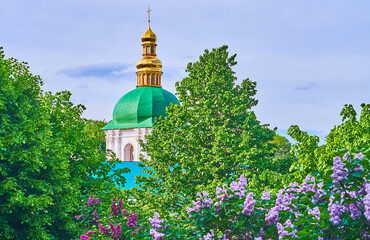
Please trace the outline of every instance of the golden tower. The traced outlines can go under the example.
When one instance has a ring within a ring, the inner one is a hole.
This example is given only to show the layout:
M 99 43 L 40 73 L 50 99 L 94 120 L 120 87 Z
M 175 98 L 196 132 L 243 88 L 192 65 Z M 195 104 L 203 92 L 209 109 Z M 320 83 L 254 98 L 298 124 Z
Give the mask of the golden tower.
M 153 32 L 150 27 L 150 9 L 148 6 L 148 28 L 146 32 L 141 37 L 143 49 L 142 59 L 139 60 L 136 65 L 137 69 L 137 87 L 146 86 L 157 87 L 161 87 L 162 65 L 161 61 L 157 58 L 156 49 L 157 43 L 156 45 L 157 37 Z

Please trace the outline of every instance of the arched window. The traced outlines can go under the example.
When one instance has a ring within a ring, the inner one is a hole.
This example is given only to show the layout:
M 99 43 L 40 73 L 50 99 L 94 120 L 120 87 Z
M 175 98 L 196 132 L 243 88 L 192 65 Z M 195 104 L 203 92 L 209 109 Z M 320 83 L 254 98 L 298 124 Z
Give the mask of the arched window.
M 151 84 L 154 85 L 155 84 L 154 79 L 154 75 L 151 75 Z
M 154 48 L 155 47 L 151 46 L 151 54 L 154 54 Z
M 134 161 L 134 148 L 131 144 L 127 144 L 124 149 L 124 161 Z

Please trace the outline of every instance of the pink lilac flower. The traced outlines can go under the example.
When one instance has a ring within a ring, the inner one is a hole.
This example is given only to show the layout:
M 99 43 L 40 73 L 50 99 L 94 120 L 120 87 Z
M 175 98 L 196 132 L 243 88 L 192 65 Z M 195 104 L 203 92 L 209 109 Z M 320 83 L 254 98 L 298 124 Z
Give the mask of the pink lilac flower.
M 98 224 L 98 220 L 97 222 L 98 218 L 98 217 L 96 209 L 95 208 L 94 212 L 93 216 L 94 214 L 94 219 L 93 219 L 90 221 L 94 224 Z
M 152 238 L 155 240 L 162 240 L 165 236 L 165 234 L 163 233 L 157 232 L 156 230 L 152 229 L 150 231 L 150 235 L 154 237 Z
M 111 233 L 112 231 L 111 236 L 113 238 L 120 238 L 122 233 L 121 229 L 121 225 L 119 223 L 115 228 L 114 225 L 111 223 L 110 222 Z
M 270 200 L 271 197 L 268 191 L 266 190 L 265 190 L 261 198 L 261 199 L 266 200 Z
M 99 227 L 100 233 L 101 233 L 107 236 L 109 235 L 109 230 L 103 226 L 99 223 Z
M 152 227 L 154 227 L 156 231 L 157 230 L 164 228 L 165 227 L 160 224 L 164 221 L 163 219 L 159 219 L 159 215 L 156 211 L 154 214 L 154 218 L 149 218 L 149 222 L 151 223 Z
M 249 216 L 253 213 L 254 209 L 254 206 L 256 202 L 257 201 L 253 199 L 253 193 L 251 193 L 253 192 L 249 193 L 245 200 L 243 208 L 242 213 Z
M 95 198 L 95 196 L 91 197 L 91 195 L 89 195 L 87 206 L 90 206 L 95 205 L 95 206 L 99 204 L 100 202 L 99 198 Z
M 121 209 L 123 205 L 123 202 L 122 197 L 119 201 L 118 206 L 119 209 Z
M 134 213 L 136 214 L 134 216 L 132 211 L 129 216 L 129 220 L 128 218 L 126 225 L 127 224 L 128 227 L 132 227 L 137 225 L 138 217 L 138 213 Z
M 91 238 L 87 235 L 81 235 L 80 238 L 80 240 L 91 240 Z
M 119 210 L 121 209 L 117 208 L 117 205 L 115 201 L 116 200 L 115 197 L 112 199 L 112 203 L 110 207 L 111 207 L 110 214 L 111 212 L 111 216 L 114 216 L 119 215 L 117 214 L 121 211 Z

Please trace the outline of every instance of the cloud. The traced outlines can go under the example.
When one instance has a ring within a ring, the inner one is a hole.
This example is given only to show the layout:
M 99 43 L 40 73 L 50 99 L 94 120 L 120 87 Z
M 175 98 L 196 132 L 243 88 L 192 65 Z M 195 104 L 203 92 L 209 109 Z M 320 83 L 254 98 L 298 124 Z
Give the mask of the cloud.
M 312 82 L 308 84 L 308 85 L 296 87 L 294 89 L 299 91 L 303 91 L 311 89 L 316 87 L 318 86 L 314 83 Z
M 71 78 L 80 78 L 85 77 L 90 78 L 88 77 L 98 78 L 113 79 L 120 78 L 131 75 L 131 76 L 135 76 L 135 70 L 134 65 L 130 64 L 112 63 L 105 63 L 103 64 L 94 64 L 79 66 L 71 67 L 63 69 L 57 72 L 57 74 L 64 75 Z

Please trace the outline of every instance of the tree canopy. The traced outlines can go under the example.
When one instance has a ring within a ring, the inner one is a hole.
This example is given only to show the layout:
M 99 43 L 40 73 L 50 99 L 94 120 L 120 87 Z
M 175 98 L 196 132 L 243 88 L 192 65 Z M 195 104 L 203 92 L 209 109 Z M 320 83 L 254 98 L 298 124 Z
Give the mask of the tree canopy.
M 239 86 L 235 83 L 237 79 L 232 69 L 236 64 L 235 55 L 229 56 L 226 45 L 211 51 L 206 50 L 197 62 L 189 63 L 186 70 L 189 75 L 181 81 L 176 83 L 176 94 L 181 105 L 172 105 L 167 108 L 168 116 L 156 120 L 152 133 L 147 138 L 147 142 L 142 144 L 143 150 L 148 153 L 149 159 L 142 159 L 145 170 L 150 176 L 138 177 L 139 188 L 144 190 L 145 194 L 152 193 L 156 209 L 161 208 L 170 210 L 187 203 L 189 198 L 198 192 L 210 189 L 243 174 L 248 178 L 250 185 L 256 187 L 262 182 L 259 176 L 264 170 L 269 168 L 275 145 L 272 141 L 275 135 L 274 131 L 268 128 L 268 124 L 262 124 L 257 119 L 255 113 L 250 109 L 259 103 L 254 97 L 256 93 L 256 83 L 247 79 L 243 80 Z
M 85 107 L 81 105 L 74 105 L 70 100 L 71 94 L 67 91 L 54 94 L 48 92 L 44 93 L 41 89 L 42 83 L 40 76 L 31 74 L 26 63 L 21 63 L 12 58 L 6 59 L 4 53 L 0 47 L 0 229 L 0 239 L 70 239 L 76 236 L 73 214 L 79 206 L 82 200 L 90 194 L 95 195 L 103 195 L 103 198 L 109 199 L 118 193 L 116 186 L 124 184 L 125 180 L 123 176 L 124 170 L 118 171 L 114 174 L 110 174 L 111 169 L 115 166 L 116 160 L 106 161 L 106 152 L 101 148 L 99 139 L 93 137 L 84 130 L 89 122 L 80 117 Z

